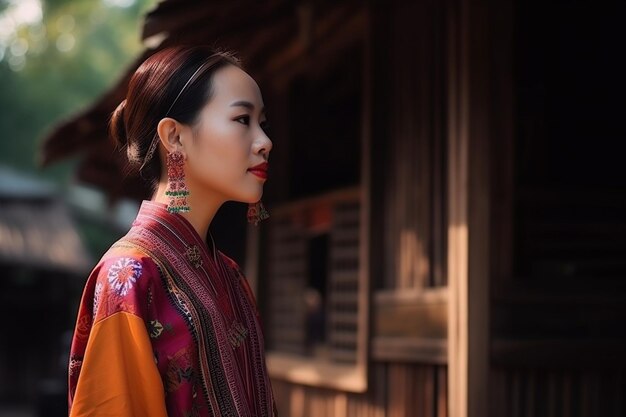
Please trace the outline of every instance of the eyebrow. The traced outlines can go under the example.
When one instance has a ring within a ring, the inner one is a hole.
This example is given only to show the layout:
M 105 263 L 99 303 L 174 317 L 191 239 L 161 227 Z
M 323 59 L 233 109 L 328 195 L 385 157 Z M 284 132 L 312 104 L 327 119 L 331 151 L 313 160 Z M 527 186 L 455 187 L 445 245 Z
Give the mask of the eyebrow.
M 230 106 L 232 107 L 239 106 L 247 108 L 251 110 L 253 110 L 255 106 L 254 105 L 254 104 L 248 101 L 242 100 L 238 100 L 240 101 L 233 102 Z M 265 113 L 265 108 L 261 108 L 261 113 Z

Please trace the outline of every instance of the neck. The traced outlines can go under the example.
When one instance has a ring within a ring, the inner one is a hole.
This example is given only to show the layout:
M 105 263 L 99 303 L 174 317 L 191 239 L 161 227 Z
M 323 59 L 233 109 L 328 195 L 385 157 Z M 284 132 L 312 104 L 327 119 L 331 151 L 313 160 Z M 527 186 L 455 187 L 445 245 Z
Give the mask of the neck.
M 192 187 L 188 185 L 191 194 L 186 198 L 191 210 L 188 212 L 179 212 L 194 228 L 200 237 L 206 242 L 209 227 L 217 211 L 226 200 L 222 197 L 216 194 L 202 193 L 195 191 L 198 187 Z M 163 203 L 167 205 L 170 199 L 164 194 L 167 188 L 167 183 L 160 182 L 156 192 L 152 197 L 152 201 Z

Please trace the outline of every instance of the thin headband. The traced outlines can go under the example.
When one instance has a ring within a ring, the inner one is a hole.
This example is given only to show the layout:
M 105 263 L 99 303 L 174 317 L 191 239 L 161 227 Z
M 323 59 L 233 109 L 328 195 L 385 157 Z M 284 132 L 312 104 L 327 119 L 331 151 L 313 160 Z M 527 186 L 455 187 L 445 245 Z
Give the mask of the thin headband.
M 167 111 L 164 117 L 168 116 L 171 110 L 187 87 L 196 79 L 198 75 L 203 69 L 207 68 L 210 64 L 214 64 L 216 62 L 212 62 L 209 58 L 209 60 L 205 62 L 199 67 L 195 71 L 184 85 L 178 94 L 175 98 L 170 106 Z
M 174 106 L 180 97 L 190 84 L 198 78 L 200 74 L 204 72 L 207 68 L 219 62 L 215 58 L 219 57 L 218 55 L 214 55 L 197 68 L 191 76 L 183 86 L 177 95 L 168 109 L 164 117 L 167 117 Z M 156 132 L 145 158 L 144 161 L 139 169 L 140 173 L 146 164 L 152 157 L 154 153 L 158 146 L 159 141 L 158 132 Z

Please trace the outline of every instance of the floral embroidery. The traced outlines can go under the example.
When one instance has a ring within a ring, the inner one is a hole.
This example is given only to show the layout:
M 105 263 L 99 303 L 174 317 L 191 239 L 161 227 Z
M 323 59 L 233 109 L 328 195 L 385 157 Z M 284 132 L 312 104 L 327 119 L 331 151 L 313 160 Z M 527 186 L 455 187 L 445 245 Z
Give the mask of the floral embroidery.
M 109 269 L 108 274 L 108 279 L 109 283 L 118 295 L 125 296 L 132 289 L 133 285 L 142 274 L 142 266 L 137 260 L 126 257 L 118 259 Z
M 80 340 L 86 340 L 89 334 L 91 323 L 91 318 L 87 315 L 82 315 L 77 321 L 75 332 L 75 337 Z
M 69 369 L 69 375 L 72 376 L 78 371 L 82 364 L 82 358 L 77 356 L 73 356 L 70 358 Z
M 93 308 L 93 314 L 95 315 L 98 309 L 99 303 L 100 305 L 101 296 L 103 285 L 101 282 L 98 282 L 95 287 L 94 293 Z
M 184 383 L 193 381 L 194 377 L 194 370 L 192 364 L 192 358 L 191 353 L 188 349 L 188 347 L 183 347 L 171 357 L 167 358 L 170 360 L 164 380 L 166 391 L 171 392 L 175 391 Z

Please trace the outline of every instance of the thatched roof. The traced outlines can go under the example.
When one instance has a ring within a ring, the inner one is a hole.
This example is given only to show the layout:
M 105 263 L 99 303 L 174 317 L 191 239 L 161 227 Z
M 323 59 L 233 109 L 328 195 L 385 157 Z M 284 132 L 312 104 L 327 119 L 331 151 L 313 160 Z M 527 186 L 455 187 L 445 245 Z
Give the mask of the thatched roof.
M 328 1 L 308 2 L 296 2 L 289 0 L 274 0 L 259 2 L 237 0 L 227 1 L 164 0 L 146 15 L 142 36 L 143 43 L 148 47 L 127 69 L 117 84 L 88 108 L 68 119 L 60 122 L 45 136 L 40 149 L 40 165 L 44 167 L 74 155 L 84 155 L 76 173 L 79 180 L 104 190 L 112 201 L 121 197 L 142 198 L 148 197 L 146 188 L 137 177 L 122 178 L 124 155 L 115 149 L 107 135 L 107 124 L 111 113 L 124 97 L 130 76 L 143 60 L 159 49 L 176 44 L 195 44 L 206 43 L 236 50 L 243 59 L 246 68 L 261 86 L 270 73 L 274 77 L 281 68 L 297 63 L 298 57 L 313 50 L 316 44 L 328 41 L 324 37 L 343 24 L 354 12 L 359 3 L 354 1 L 332 2 Z
M 71 219 L 67 208 L 57 196 L 57 191 L 54 186 L 40 181 L 28 178 L 6 168 L 0 167 L 0 262 L 5 264 L 24 265 L 42 269 L 85 274 L 92 263 L 91 257 L 84 246 Z

